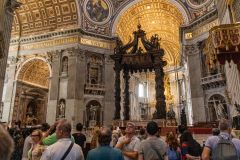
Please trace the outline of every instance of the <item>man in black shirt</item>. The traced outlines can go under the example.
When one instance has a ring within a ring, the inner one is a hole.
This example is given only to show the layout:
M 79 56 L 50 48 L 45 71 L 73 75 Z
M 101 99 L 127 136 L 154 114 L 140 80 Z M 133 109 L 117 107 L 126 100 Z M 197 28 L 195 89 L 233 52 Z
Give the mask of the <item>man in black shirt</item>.
M 86 136 L 82 133 L 83 125 L 80 123 L 79 122 L 76 126 L 76 128 L 77 132 L 71 135 L 74 137 L 75 141 L 75 143 L 79 145 L 79 147 L 80 145 L 82 149 L 85 156 L 85 148 Z

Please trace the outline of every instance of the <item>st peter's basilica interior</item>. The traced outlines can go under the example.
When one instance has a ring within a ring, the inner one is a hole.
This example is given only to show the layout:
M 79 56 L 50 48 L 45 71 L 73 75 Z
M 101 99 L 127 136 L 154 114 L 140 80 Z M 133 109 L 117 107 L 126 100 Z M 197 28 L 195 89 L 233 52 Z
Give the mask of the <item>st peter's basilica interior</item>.
M 114 123 L 120 123 L 124 121 L 132 121 L 142 124 L 152 119 L 158 119 L 160 124 L 174 126 L 184 122 L 191 126 L 214 124 L 222 118 L 231 119 L 240 113 L 240 0 L 0 0 L 0 97 L 2 97 L 0 107 L 0 122 L 7 122 L 10 126 L 13 122 L 21 121 L 22 125 L 29 125 L 47 122 L 51 124 L 61 118 L 66 118 L 74 125 L 80 121 L 86 127 L 91 127 Z

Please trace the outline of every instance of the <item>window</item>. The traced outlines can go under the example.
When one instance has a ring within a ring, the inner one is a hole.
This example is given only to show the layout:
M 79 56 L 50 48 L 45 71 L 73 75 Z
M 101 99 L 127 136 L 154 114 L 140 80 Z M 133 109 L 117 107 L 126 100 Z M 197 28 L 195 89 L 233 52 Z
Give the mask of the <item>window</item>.
M 144 86 L 141 82 L 138 87 L 138 96 L 140 97 L 144 97 Z

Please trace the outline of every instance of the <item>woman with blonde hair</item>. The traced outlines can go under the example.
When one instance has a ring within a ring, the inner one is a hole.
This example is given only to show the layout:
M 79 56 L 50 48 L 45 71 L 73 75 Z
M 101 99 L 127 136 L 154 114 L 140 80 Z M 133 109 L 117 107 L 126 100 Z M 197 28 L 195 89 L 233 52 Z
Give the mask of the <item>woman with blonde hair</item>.
M 41 146 L 42 135 L 42 131 L 38 129 L 36 130 L 34 130 L 31 135 L 32 143 L 32 145 L 28 153 L 28 160 L 40 160 L 41 157 L 44 150 L 44 146 L 42 144 Z
M 169 132 L 168 134 L 167 132 L 166 138 L 166 142 L 168 146 L 167 152 L 168 158 L 170 160 L 181 160 L 181 154 L 180 145 L 175 135 L 171 132 Z

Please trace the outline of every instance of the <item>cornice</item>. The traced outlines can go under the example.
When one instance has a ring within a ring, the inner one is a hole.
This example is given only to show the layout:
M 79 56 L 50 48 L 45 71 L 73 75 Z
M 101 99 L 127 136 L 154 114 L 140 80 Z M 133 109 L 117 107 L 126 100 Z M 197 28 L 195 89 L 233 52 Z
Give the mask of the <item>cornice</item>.
M 65 37 L 75 35 L 91 36 L 92 37 L 107 40 L 113 40 L 116 38 L 102 35 L 99 35 L 95 33 L 92 33 L 84 31 L 80 28 L 74 28 L 76 29 L 72 29 L 61 31 L 63 30 L 59 31 L 51 32 L 44 34 L 36 35 L 29 37 L 28 35 L 27 37 L 15 38 L 11 39 L 10 44 L 13 45 L 18 44 L 20 40 L 21 44 L 33 43 L 48 40 L 55 38 L 61 37 Z
M 202 25 L 209 22 L 210 21 L 218 18 L 218 14 L 217 9 L 215 9 L 211 11 L 205 15 L 195 20 L 189 24 L 187 25 L 182 26 L 181 29 L 184 30 L 188 30 L 193 29 L 200 26 L 201 25 Z

